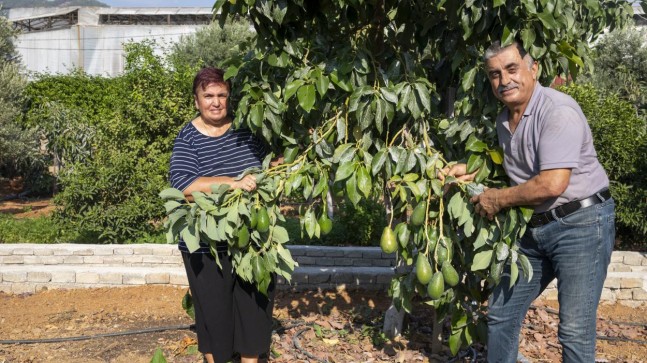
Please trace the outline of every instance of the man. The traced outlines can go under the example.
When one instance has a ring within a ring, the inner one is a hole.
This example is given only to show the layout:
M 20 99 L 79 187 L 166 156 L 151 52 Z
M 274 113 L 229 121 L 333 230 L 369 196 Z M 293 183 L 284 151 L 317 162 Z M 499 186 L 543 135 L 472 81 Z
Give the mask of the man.
M 533 206 L 534 212 L 526 233 L 519 242 L 521 252 L 527 256 L 533 267 L 533 279 L 520 278 L 514 287 L 509 288 L 509 265 L 499 285 L 495 287 L 489 301 L 488 326 L 488 362 L 516 362 L 518 347 L 518 337 L 524 317 L 531 303 L 553 279 L 557 279 L 560 322 L 558 336 L 563 348 L 563 362 L 595 362 L 596 313 L 614 241 L 614 202 L 608 191 L 608 177 L 597 159 L 593 145 L 591 131 L 579 106 L 571 97 L 552 89 L 543 87 L 537 82 L 538 65 L 518 42 L 504 48 L 497 42 L 487 49 L 485 56 L 486 70 L 495 96 L 506 106 L 496 120 L 499 142 L 504 152 L 504 168 L 511 181 L 512 187 L 501 189 L 489 189 L 471 199 L 477 213 L 491 219 L 503 208 L 517 206 Z M 471 180 L 474 174 L 466 174 L 466 164 L 457 164 L 446 173 L 464 180 Z

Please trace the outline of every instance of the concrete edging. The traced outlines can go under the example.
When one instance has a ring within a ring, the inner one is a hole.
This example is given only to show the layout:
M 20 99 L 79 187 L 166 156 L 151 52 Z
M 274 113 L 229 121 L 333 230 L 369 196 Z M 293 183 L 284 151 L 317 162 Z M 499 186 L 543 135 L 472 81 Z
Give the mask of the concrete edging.
M 31 293 L 45 289 L 130 286 L 149 284 L 157 284 L 186 287 L 187 283 L 181 256 L 175 245 L 146 244 L 128 245 L 31 244 L 0 244 L 0 291 L 14 294 Z M 385 254 L 377 247 L 335 247 L 294 245 L 288 247 L 300 266 L 295 270 L 291 285 L 279 277 L 279 288 L 300 290 L 336 288 L 386 290 L 394 273 L 395 260 L 394 255 Z M 647 304 L 647 253 L 617 251 L 613 253 L 602 295 L 603 302 L 616 302 L 633 306 Z M 554 281 L 541 296 L 550 300 L 558 298 Z

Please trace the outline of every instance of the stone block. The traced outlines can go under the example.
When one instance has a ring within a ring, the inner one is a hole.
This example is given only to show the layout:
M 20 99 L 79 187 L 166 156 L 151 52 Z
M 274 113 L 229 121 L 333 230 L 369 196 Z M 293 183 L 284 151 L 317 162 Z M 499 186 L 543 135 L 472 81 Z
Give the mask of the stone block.
M 100 279 L 99 274 L 96 272 L 82 271 L 84 272 L 77 272 L 76 275 L 76 281 L 74 282 L 81 284 L 95 284 L 99 283 Z
M 385 284 L 390 285 L 390 283 L 394 275 L 395 274 L 380 274 L 376 276 L 378 277 L 377 278 L 376 282 L 379 284 Z
M 163 256 L 147 255 L 149 256 L 144 255 L 143 257 L 142 255 L 142 263 L 145 264 L 162 264 L 163 262 Z
M 637 252 L 633 252 L 635 253 L 628 254 L 624 256 L 624 260 L 623 261 L 625 265 L 634 266 L 641 266 L 644 258 L 641 253 Z
M 613 272 L 631 272 L 631 266 L 625 265 L 617 265 L 613 266 Z
M 381 250 L 382 249 L 376 248 L 378 249 L 367 249 L 363 251 L 362 256 L 365 259 L 381 259 L 383 258 L 383 254 Z
M 169 284 L 170 280 L 170 278 L 169 273 L 161 272 L 163 273 L 150 273 L 146 274 L 145 279 L 146 283 L 149 284 Z
M 13 284 L 12 287 L 12 293 L 17 294 L 31 294 L 36 292 L 35 287 L 33 284 Z
M 0 292 L 2 293 L 11 294 L 12 292 L 12 284 L 10 283 L 0 283 Z
M 335 264 L 335 260 L 334 258 L 326 257 L 320 257 L 322 258 L 317 258 L 315 262 L 317 266 L 334 266 Z
M 317 257 L 321 257 L 325 256 L 325 252 L 323 250 L 319 249 L 313 249 L 315 248 L 307 250 L 306 255 L 306 256 Z
M 116 255 L 133 255 L 134 251 L 133 252 L 133 248 L 115 248 L 113 254 Z
M 621 288 L 642 288 L 644 284 L 644 280 L 641 278 L 623 278 L 621 281 Z
M 99 283 L 104 284 L 121 285 L 123 282 L 123 277 L 122 273 L 116 272 L 110 272 L 106 273 L 101 273 L 99 276 Z
M 623 263 L 624 257 L 624 256 L 616 252 L 613 252 L 611 258 L 610 263 L 612 264 L 619 263 Z
M 28 255 L 30 256 L 24 256 L 23 260 L 23 264 L 28 265 L 37 265 L 42 264 L 42 257 L 40 256 Z
M 621 278 L 617 277 L 607 277 L 604 283 L 604 288 L 615 289 L 620 289 L 621 287 Z
M 138 255 L 129 255 L 127 256 L 120 256 L 123 258 L 123 262 L 126 264 L 133 265 L 138 265 L 142 263 L 143 257 L 144 256 Z
M 335 272 L 331 274 L 331 277 L 330 281 L 337 284 L 342 283 L 353 283 L 355 279 L 355 277 L 353 273 L 349 271 L 345 271 L 341 272 Z
M 188 279 L 186 275 L 187 274 L 170 274 L 169 279 L 169 283 L 173 285 L 182 286 L 188 286 Z
M 293 257 L 299 264 L 300 265 L 304 266 L 309 265 L 314 265 L 316 264 L 316 260 L 314 257 L 302 256 L 293 256 Z
M 34 249 L 34 256 L 50 256 L 54 254 L 54 250 L 53 252 L 50 248 L 38 248 Z
M 7 256 L 12 255 L 13 250 L 8 248 L 4 248 L 0 248 L 0 256 Z M 0 247 L 2 247 L 2 245 L 0 245 Z M 4 246 L 9 246 L 7 245 L 6 245 Z M 1 289 L 0 291 L 2 291 Z
M 636 308 L 641 307 L 647 305 L 647 302 L 643 301 L 626 300 L 622 300 L 618 302 L 623 306 L 627 306 L 632 308 Z
M 84 256 L 77 256 L 71 255 L 69 256 L 64 256 L 63 259 L 63 263 L 66 264 L 83 264 L 84 262 Z
M 615 291 L 615 295 L 617 300 L 632 300 L 633 298 L 633 293 L 631 289 L 621 289 Z
M 336 249 L 330 249 L 325 251 L 325 256 L 328 257 L 342 257 L 345 255 L 343 250 L 335 248 Z
M 318 284 L 327 283 L 331 281 L 332 275 L 335 272 L 329 271 L 320 271 L 308 274 L 308 283 L 313 284 Z
M 292 275 L 292 279 L 293 283 L 300 284 L 307 284 L 308 282 L 308 277 L 309 279 L 308 273 L 298 272 L 300 273 L 295 273 Z
M 608 289 L 603 289 L 600 300 L 601 299 L 603 301 L 615 301 L 617 300 L 617 296 L 615 293 Z
M 133 254 L 136 255 L 149 255 L 153 254 L 153 249 L 149 246 L 135 246 L 137 247 L 133 247 Z
M 27 277 L 28 281 L 34 283 L 41 283 L 50 282 L 52 278 L 52 274 L 48 272 L 40 271 L 34 271 L 32 272 L 28 272 Z
M 175 256 L 180 256 L 182 255 L 180 250 L 176 247 L 175 246 L 172 250 L 172 255 Z
M 2 274 L 2 278 L 3 282 L 9 282 L 14 283 L 27 282 L 27 272 L 25 271 L 12 271 L 8 272 L 3 272 Z
M 104 263 L 104 259 L 109 257 L 111 256 L 97 256 L 91 255 L 93 256 L 86 256 L 82 257 L 83 261 L 83 263 L 88 264 L 102 264 Z
M 293 257 L 298 256 L 305 256 L 307 251 L 306 246 L 301 246 L 289 245 L 287 247 Z
M 0 260 L 1 263 L 6 265 L 15 264 L 23 264 L 24 262 L 24 256 L 19 256 L 12 255 L 8 256 L 3 256 Z
M 177 256 L 174 256 L 171 255 L 167 256 L 162 256 L 162 263 L 165 264 L 172 265 L 183 266 L 183 262 L 182 259 Z
M 59 256 L 52 255 L 48 256 L 44 256 L 40 259 L 44 265 L 55 265 L 62 264 L 65 256 Z
M 24 256 L 29 255 L 34 255 L 34 250 L 31 248 L 15 248 L 13 251 L 13 255 L 20 255 Z
M 84 249 L 82 249 L 73 251 L 73 255 L 84 256 L 90 256 L 94 255 L 94 249 L 88 248 Z
M 114 256 L 106 256 L 102 257 L 103 259 L 103 264 L 106 265 L 122 265 L 125 257 L 130 257 L 128 256 L 116 256 L 112 255 Z
M 349 258 L 335 258 L 334 261 L 334 266 L 352 266 L 353 264 L 353 259 Z
M 541 296 L 545 299 L 548 300 L 557 300 L 558 296 L 558 293 L 556 289 L 546 289 L 542 294 Z
M 377 267 L 388 267 L 392 266 L 392 262 L 388 260 L 383 260 L 373 260 L 372 262 L 372 266 Z
M 168 248 L 171 246 L 167 246 L 163 245 L 152 249 L 153 253 L 153 255 L 160 256 L 171 256 L 173 251 L 172 248 Z
M 131 273 L 127 273 L 123 275 L 123 284 L 126 285 L 142 285 L 146 284 L 146 280 L 144 276 L 141 274 Z
M 353 266 L 362 267 L 368 267 L 372 266 L 372 262 L 373 260 L 362 258 L 364 259 L 354 259 L 353 262 Z
M 345 252 L 344 256 L 348 258 L 354 258 L 352 259 L 358 258 L 362 258 L 363 254 L 363 251 L 361 250 L 350 248 L 348 248 Z
M 54 283 L 75 283 L 76 281 L 76 273 L 73 271 L 54 271 L 50 274 L 52 275 L 51 282 Z
M 114 255 L 114 247 L 109 245 L 105 245 L 107 246 L 95 246 L 94 249 L 94 255 L 97 256 L 105 256 Z
M 634 288 L 636 289 L 632 289 L 633 296 L 633 300 L 638 301 L 647 301 L 647 291 L 641 288 Z
M 72 251 L 68 249 L 64 248 L 57 248 L 53 250 L 53 255 L 56 256 L 67 256 L 72 255 Z

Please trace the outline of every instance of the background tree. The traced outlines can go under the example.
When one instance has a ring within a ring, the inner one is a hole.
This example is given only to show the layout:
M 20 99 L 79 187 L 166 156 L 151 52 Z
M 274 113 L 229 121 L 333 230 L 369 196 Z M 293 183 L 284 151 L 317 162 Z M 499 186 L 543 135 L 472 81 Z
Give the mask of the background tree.
M 238 64 L 229 68 L 226 75 L 234 80 L 234 96 L 237 100 L 235 125 L 245 125 L 263 137 L 280 153 L 286 156 L 286 163 L 265 173 L 270 176 L 281 175 L 278 191 L 286 196 L 299 194 L 312 203 L 302 211 L 303 225 L 308 235 L 318 235 L 321 230 L 316 217 L 325 213 L 329 187 L 343 189 L 350 204 L 382 193 L 391 214 L 381 240 L 385 251 L 397 251 L 400 261 L 415 268 L 394 278 L 390 290 L 397 307 L 409 312 L 413 295 L 428 296 L 442 318 L 451 317 L 450 348 L 455 355 L 460 346 L 482 338 L 481 304 L 489 294 L 481 282 L 497 283 L 504 266 L 509 263 L 514 284 L 521 266 L 527 278 L 531 273 L 524 256 L 518 254 L 514 242 L 524 231 L 529 210 L 515 208 L 502 212 L 491 222 L 475 214 L 467 198 L 481 186 L 460 183 L 447 189 L 437 177 L 437 171 L 453 160 L 467 161 L 469 170 L 478 170 L 477 181 L 499 186 L 507 184 L 500 167 L 502 157 L 496 146 L 492 116 L 499 110 L 481 67 L 483 50 L 495 39 L 507 44 L 517 37 L 540 63 L 544 82 L 559 74 L 576 76 L 580 69 L 590 63 L 589 45 L 602 31 L 625 23 L 632 8 L 623 0 L 584 2 L 569 0 L 502 0 L 438 1 L 353 0 L 312 2 L 296 0 L 218 0 L 213 8 L 223 14 L 222 23 L 227 17 L 249 15 L 258 35 L 253 50 Z
M 39 192 L 48 185 L 42 181 L 46 179 L 47 163 L 45 156 L 40 151 L 40 139 L 37 132 L 32 128 L 24 128 L 17 122 L 23 97 L 23 91 L 26 84 L 26 79 L 21 73 L 19 58 L 14 47 L 16 33 L 6 18 L 0 16 L 0 177 L 9 178 L 22 177 L 25 182 L 25 188 L 33 192 Z
M 220 27 L 216 22 L 200 29 L 192 35 L 184 36 L 172 46 L 169 57 L 171 62 L 175 64 L 191 64 L 203 66 L 222 67 L 228 60 L 238 58 L 249 50 L 249 43 L 253 35 L 249 21 L 245 20 L 233 20 L 228 22 L 224 27 Z

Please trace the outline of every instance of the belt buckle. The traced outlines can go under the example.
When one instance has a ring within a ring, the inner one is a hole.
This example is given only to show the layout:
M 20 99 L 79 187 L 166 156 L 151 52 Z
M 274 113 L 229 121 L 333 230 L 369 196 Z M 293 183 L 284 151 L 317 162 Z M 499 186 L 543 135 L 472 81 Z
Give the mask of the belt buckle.
M 530 222 L 531 226 L 534 228 L 542 226 L 552 221 L 552 216 L 549 211 L 538 214 L 534 215 L 533 215 Z

